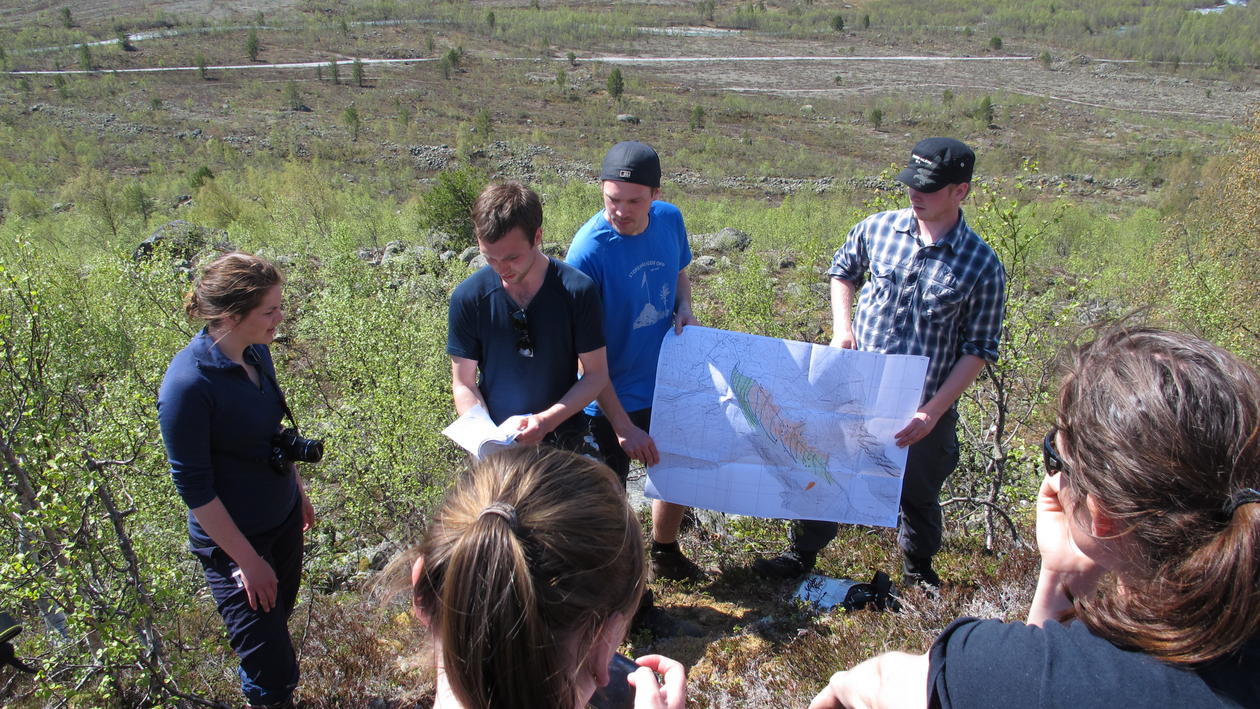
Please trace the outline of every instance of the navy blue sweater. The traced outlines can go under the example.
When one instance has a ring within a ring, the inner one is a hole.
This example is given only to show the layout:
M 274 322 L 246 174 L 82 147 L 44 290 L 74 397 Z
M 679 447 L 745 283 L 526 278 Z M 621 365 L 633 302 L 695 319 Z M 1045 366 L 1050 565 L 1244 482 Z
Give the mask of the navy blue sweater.
M 284 415 L 281 394 L 275 383 L 275 371 L 268 348 L 260 344 L 245 348 L 244 359 L 259 371 L 261 386 L 254 385 L 244 368 L 222 353 L 204 328 L 190 343 L 173 358 L 162 383 L 158 399 L 159 421 L 176 489 L 190 510 L 188 524 L 192 546 L 208 546 L 213 544 L 190 511 L 219 498 L 242 533 L 248 536 L 274 529 L 284 521 L 299 499 L 295 476 L 277 474 L 269 464 L 270 442 Z

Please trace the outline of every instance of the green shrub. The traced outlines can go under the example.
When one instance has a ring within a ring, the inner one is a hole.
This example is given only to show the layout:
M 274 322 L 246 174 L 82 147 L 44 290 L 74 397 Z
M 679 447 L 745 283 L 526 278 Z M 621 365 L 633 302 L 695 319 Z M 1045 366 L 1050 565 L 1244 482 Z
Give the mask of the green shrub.
M 256 29 L 251 28 L 247 35 L 245 46 L 245 52 L 250 62 L 257 61 L 260 50 L 260 43 Z
M 696 104 L 692 109 L 690 113 L 689 126 L 692 131 L 698 131 L 704 129 L 705 114 L 705 110 L 702 105 Z
M 202 165 L 193 171 L 189 179 L 189 184 L 193 189 L 197 189 L 203 186 L 206 182 L 215 178 L 213 171 L 208 166 Z
M 363 87 L 365 78 L 364 73 L 364 65 L 360 58 L 355 57 L 352 64 L 352 79 L 356 86 Z
M 301 109 L 303 105 L 300 91 L 296 82 L 292 80 L 286 82 L 284 89 L 284 101 L 287 108 L 292 111 L 297 111 Z
M 623 94 L 625 86 L 623 76 L 619 68 L 613 68 L 607 79 L 606 86 L 609 95 L 614 99 L 620 99 Z
M 434 184 L 425 195 L 419 221 L 421 227 L 441 231 L 456 237 L 460 248 L 475 245 L 471 215 L 472 206 L 487 182 L 486 176 L 473 168 L 468 167 L 459 169 L 445 170 L 438 174 Z

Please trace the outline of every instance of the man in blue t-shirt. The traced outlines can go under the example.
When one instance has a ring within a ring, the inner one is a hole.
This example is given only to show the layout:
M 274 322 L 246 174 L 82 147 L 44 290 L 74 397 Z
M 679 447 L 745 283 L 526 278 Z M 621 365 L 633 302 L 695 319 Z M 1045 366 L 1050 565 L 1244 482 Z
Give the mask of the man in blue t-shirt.
M 524 415 L 516 441 L 525 444 L 549 443 L 576 452 L 588 452 L 589 423 L 581 408 L 606 388 L 609 381 L 603 334 L 599 327 L 602 317 L 598 290 L 592 280 L 575 268 L 542 253 L 542 205 L 536 193 L 517 181 L 489 185 L 476 200 L 472 213 L 478 247 L 488 263 L 457 286 L 450 300 L 447 351 L 452 361 L 452 388 L 455 407 L 461 415 L 480 403 L 497 425 L 513 415 Z
M 600 179 L 605 208 L 586 222 L 576 234 L 565 259 L 590 277 L 599 288 L 604 309 L 603 332 L 608 348 L 610 384 L 587 409 L 592 418 L 592 432 L 606 462 L 625 483 L 631 457 L 655 466 L 660 456 L 648 433 L 658 357 L 663 337 L 672 326 L 679 335 L 685 325 L 698 324 L 692 312 L 691 289 L 686 269 L 692 258 L 682 215 L 676 206 L 659 200 L 661 169 L 658 155 L 649 145 L 629 140 L 613 146 L 604 158 Z M 685 507 L 656 499 L 653 503 L 652 562 L 655 575 L 673 579 L 704 577 L 703 571 L 681 553 L 677 540 Z

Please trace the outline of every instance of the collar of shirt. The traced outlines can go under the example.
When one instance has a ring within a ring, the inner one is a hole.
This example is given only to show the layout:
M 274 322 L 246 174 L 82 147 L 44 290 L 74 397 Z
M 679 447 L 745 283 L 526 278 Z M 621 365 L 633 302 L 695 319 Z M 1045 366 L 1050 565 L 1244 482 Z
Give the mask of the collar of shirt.
M 909 235 L 923 248 L 938 246 L 945 248 L 954 249 L 957 241 L 963 237 L 959 236 L 968 230 L 963 211 L 959 210 L 957 223 L 942 237 L 930 244 L 925 244 L 919 236 L 919 225 L 912 208 L 907 208 L 898 212 L 894 226 L 895 230 Z
M 199 368 L 212 370 L 228 370 L 241 367 L 238 363 L 226 356 L 215 344 L 206 327 L 202 329 L 193 341 L 195 352 L 195 358 Z M 248 363 L 255 365 L 259 364 L 259 359 L 252 345 L 245 348 L 243 356 Z

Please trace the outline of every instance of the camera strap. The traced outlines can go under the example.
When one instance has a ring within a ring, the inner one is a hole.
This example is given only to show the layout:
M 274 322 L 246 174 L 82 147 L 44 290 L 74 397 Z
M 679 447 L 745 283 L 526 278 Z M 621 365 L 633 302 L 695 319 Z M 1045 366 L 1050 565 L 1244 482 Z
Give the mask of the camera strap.
M 300 431 L 300 428 L 293 413 L 287 403 L 287 400 L 283 391 L 279 386 L 275 376 L 263 366 L 260 359 L 255 353 L 255 359 L 259 361 L 254 365 L 258 370 L 271 384 L 279 396 L 282 407 L 286 415 L 296 431 Z

